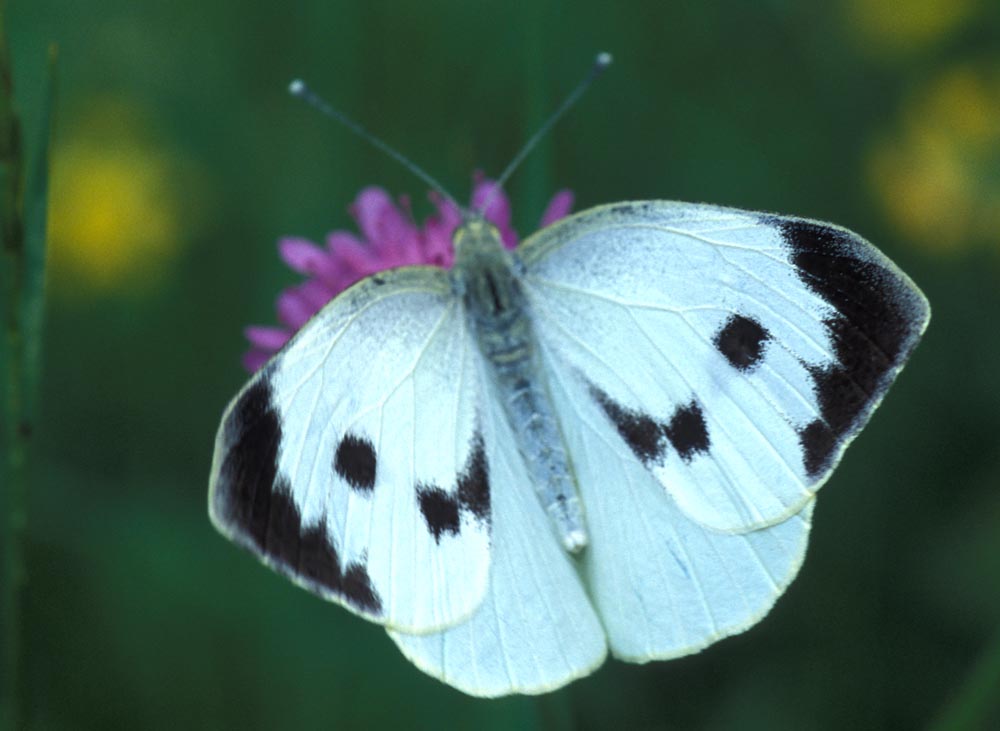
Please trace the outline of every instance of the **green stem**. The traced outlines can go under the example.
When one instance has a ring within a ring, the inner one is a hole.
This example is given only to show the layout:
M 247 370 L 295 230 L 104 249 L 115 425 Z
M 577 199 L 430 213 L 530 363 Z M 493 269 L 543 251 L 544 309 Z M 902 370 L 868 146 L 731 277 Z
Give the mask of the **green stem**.
M 18 384 L 21 376 L 18 360 L 19 340 L 16 332 L 8 332 L 9 355 L 14 356 L 8 361 L 7 438 L 7 486 L 3 593 L 3 656 L 4 673 L 2 693 L 0 700 L 0 722 L 4 728 L 15 729 L 22 728 L 21 685 L 21 660 L 22 656 L 21 633 L 23 592 L 26 580 L 24 543 L 27 523 L 27 435 L 19 437 L 15 425 L 22 422 Z
M 0 721 L 4 728 L 15 729 L 22 726 L 21 685 L 21 621 L 22 593 L 25 580 L 24 561 L 24 543 L 26 523 L 27 468 L 27 435 L 20 433 L 24 415 L 21 385 L 23 381 L 23 342 L 20 330 L 19 312 L 24 234 L 22 210 L 23 192 L 23 161 L 19 120 L 13 110 L 11 75 L 4 24 L 4 7 L 0 1 L 0 233 L 2 237 L 3 273 L 3 317 L 4 329 L 3 360 L 4 364 L 2 442 L 6 459 L 2 467 L 4 490 L 4 529 L 2 597 L 2 629 L 3 677 L 0 689 Z
M 45 95 L 37 166 L 32 175 L 32 187 L 26 189 L 24 157 L 20 121 L 14 108 L 11 68 L 6 40 L 4 0 L 0 0 L 0 299 L 3 333 L 0 343 L 0 446 L 5 459 L 0 463 L 3 552 L 0 580 L 0 663 L 0 729 L 19 729 L 25 727 L 24 688 L 23 602 L 27 578 L 26 545 L 28 519 L 29 458 L 33 429 L 44 301 L 45 246 L 51 113 L 54 93 L 54 48 L 50 53 L 49 84 Z

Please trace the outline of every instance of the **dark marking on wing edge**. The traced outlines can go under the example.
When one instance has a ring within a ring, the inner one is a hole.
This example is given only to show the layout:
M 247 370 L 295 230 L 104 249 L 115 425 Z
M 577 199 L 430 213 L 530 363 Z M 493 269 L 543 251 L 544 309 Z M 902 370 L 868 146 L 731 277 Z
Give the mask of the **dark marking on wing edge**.
M 764 352 L 764 347 L 770 336 L 767 330 L 756 320 L 736 313 L 730 317 L 725 324 L 718 332 L 713 340 L 715 346 L 734 368 L 743 372 L 747 372 L 760 362 Z
M 343 568 L 337 551 L 325 528 L 325 518 L 317 525 L 303 528 L 300 514 L 290 494 L 290 486 L 280 479 L 271 495 L 272 515 L 281 515 L 281 520 L 271 520 L 265 541 L 259 547 L 291 575 L 299 579 L 305 579 L 342 597 L 353 605 L 375 615 L 381 612 L 381 600 L 373 586 L 365 564 L 355 561 Z
M 611 213 L 626 216 L 633 216 L 639 214 L 644 214 L 648 212 L 650 208 L 649 203 L 643 202 L 627 202 L 613 206 L 610 210 Z
M 226 450 L 214 496 L 215 512 L 228 523 L 234 524 L 251 536 L 262 536 L 266 533 L 271 504 L 270 495 L 277 473 L 277 457 L 282 435 L 279 417 L 272 403 L 269 373 L 265 372 L 242 395 L 227 419 L 224 434 Z
M 590 393 L 601 407 L 631 450 L 647 467 L 662 460 L 665 446 L 661 426 L 650 416 L 629 409 L 615 402 L 608 394 L 591 384 Z
M 265 561 L 279 572 L 306 583 L 312 591 L 321 595 L 330 591 L 351 604 L 371 614 L 381 613 L 382 605 L 363 563 L 353 562 L 343 569 L 336 549 L 321 522 L 316 526 L 303 528 L 300 513 L 291 496 L 290 486 L 277 473 L 277 461 L 282 435 L 279 416 L 273 404 L 269 373 L 264 371 L 242 395 L 227 420 L 224 433 L 226 451 L 213 496 L 213 510 L 219 521 L 234 531 L 237 541 L 264 557 Z
M 375 485 L 376 473 L 376 457 L 372 441 L 347 432 L 340 442 L 336 451 L 334 462 L 334 469 L 352 488 L 360 492 L 371 493 Z
M 457 535 L 461 527 L 461 511 L 467 512 L 480 522 L 488 523 L 490 519 L 490 485 L 484 446 L 481 434 L 477 432 L 464 468 L 457 480 L 457 488 L 454 495 L 432 484 L 418 484 L 417 489 L 418 503 L 428 529 L 438 544 L 444 534 Z
M 678 408 L 671 419 L 670 423 L 663 427 L 664 433 L 683 461 L 689 463 L 697 453 L 707 453 L 710 443 L 707 427 L 701 407 L 697 402 L 692 400 L 688 405 Z
M 633 453 L 648 467 L 662 461 L 668 441 L 684 462 L 689 463 L 697 453 L 708 452 L 710 441 L 706 423 L 700 406 L 695 400 L 677 409 L 667 424 L 658 422 L 650 416 L 627 408 L 617 403 L 599 388 L 591 384 L 590 389 L 591 394 L 604 411 Z
M 801 430 L 799 434 L 807 476 L 816 477 L 826 472 L 844 441 L 863 427 L 874 408 L 918 342 L 920 332 L 928 316 L 926 301 L 903 277 L 880 261 L 864 241 L 844 231 L 808 221 L 774 219 L 769 222 L 779 227 L 801 280 L 837 311 L 838 315 L 828 318 L 825 323 L 835 349 L 836 361 L 823 368 L 810 369 L 821 416 Z

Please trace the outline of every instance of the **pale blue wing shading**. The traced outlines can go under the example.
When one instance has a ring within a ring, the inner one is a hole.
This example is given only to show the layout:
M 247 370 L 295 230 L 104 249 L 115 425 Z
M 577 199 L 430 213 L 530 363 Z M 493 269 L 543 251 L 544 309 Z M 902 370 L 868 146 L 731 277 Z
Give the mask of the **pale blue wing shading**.
M 711 206 L 663 202 L 639 202 L 599 207 L 570 217 L 532 236 L 519 250 L 525 271 L 523 281 L 539 341 L 553 352 L 552 364 L 587 381 L 585 397 L 599 405 L 618 440 L 653 474 L 683 512 L 701 524 L 730 533 L 770 526 L 802 511 L 878 404 L 915 346 L 929 319 L 928 302 L 910 280 L 872 246 L 848 230 L 827 224 Z
M 301 586 L 381 624 L 414 632 L 436 631 L 467 618 L 479 605 L 487 588 L 490 554 L 490 479 L 480 424 L 480 387 L 472 342 L 444 270 L 408 267 L 366 279 L 325 306 L 239 393 L 226 411 L 218 434 L 210 487 L 210 513 L 217 529 Z

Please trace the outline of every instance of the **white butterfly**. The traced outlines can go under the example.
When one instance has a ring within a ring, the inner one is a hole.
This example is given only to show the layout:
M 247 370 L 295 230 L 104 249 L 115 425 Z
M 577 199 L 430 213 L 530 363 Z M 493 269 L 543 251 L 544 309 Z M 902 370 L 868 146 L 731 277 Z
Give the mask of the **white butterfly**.
M 217 437 L 210 489 L 210 516 L 220 531 L 301 586 L 380 624 L 418 668 L 467 693 L 482 696 L 548 692 L 596 669 L 607 654 L 638 663 L 690 654 L 759 622 L 793 579 L 803 560 L 816 492 L 883 397 L 929 323 L 929 304 L 910 279 L 865 240 L 843 228 L 801 219 L 675 202 L 634 202 L 592 208 L 547 227 L 509 253 L 492 225 L 472 213 L 455 234 L 455 268 L 405 267 L 364 279 L 329 303 L 238 394 L 226 411 Z

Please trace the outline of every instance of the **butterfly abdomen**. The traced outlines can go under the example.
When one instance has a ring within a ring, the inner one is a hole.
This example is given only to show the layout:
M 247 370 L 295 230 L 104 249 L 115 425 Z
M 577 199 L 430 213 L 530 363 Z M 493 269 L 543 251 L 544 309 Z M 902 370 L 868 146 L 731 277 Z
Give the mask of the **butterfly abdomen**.
M 534 348 L 529 348 L 525 358 L 517 361 L 501 362 L 492 361 L 491 366 L 504 410 L 517 439 L 519 451 L 524 459 L 540 500 L 565 548 L 572 553 L 580 551 L 587 543 L 586 530 L 582 511 L 570 468 L 562 434 L 547 389 L 533 353 Z
M 518 451 L 524 460 L 537 495 L 564 547 L 571 552 L 579 552 L 587 543 L 582 509 L 569 465 L 563 438 L 538 361 L 534 330 L 512 257 L 503 248 L 496 230 L 490 226 L 474 225 L 456 235 L 457 262 L 455 273 L 458 289 L 462 292 L 467 320 L 486 364 L 490 379 L 517 441 Z

